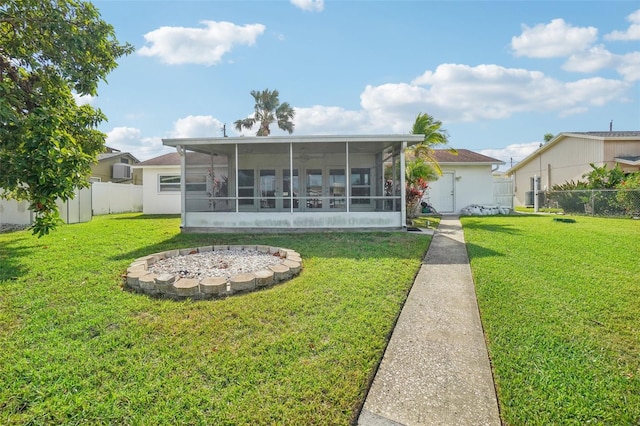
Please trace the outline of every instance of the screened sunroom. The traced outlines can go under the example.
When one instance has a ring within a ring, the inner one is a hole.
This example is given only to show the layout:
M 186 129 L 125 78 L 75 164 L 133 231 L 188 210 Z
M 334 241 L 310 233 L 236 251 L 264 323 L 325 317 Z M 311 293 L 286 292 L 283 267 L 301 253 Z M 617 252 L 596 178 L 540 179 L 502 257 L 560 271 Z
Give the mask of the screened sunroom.
M 407 146 L 421 142 L 424 135 L 332 135 L 328 136 L 283 136 L 163 139 L 163 145 L 175 147 L 181 155 L 181 174 L 180 178 L 182 227 L 184 231 L 242 231 L 354 229 L 401 229 L 406 226 L 404 195 L 404 151 Z

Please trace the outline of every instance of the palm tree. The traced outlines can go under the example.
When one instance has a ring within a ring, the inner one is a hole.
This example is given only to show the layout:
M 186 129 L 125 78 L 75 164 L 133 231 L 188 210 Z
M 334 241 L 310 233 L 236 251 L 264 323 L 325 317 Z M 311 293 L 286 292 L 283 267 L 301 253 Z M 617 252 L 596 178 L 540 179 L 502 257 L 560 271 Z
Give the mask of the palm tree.
M 438 175 L 442 175 L 442 171 L 434 155 L 434 147 L 440 145 L 446 145 L 448 142 L 448 134 L 446 130 L 442 129 L 442 122 L 435 119 L 427 113 L 419 113 L 414 123 L 410 133 L 413 134 L 424 134 L 424 141 L 411 148 L 411 152 L 414 156 L 422 158 L 433 166 Z M 456 149 L 449 148 L 450 152 L 457 154 Z
M 238 120 L 234 122 L 236 130 L 241 131 L 243 128 L 250 129 L 257 123 L 259 123 L 259 128 L 255 136 L 268 136 L 270 133 L 269 125 L 276 121 L 279 128 L 286 131 L 290 134 L 293 132 L 294 125 L 292 121 L 296 111 L 286 102 L 280 104 L 279 97 L 279 92 L 276 90 L 271 91 L 268 89 L 261 91 L 252 90 L 251 93 L 255 101 L 254 113 L 252 117 Z

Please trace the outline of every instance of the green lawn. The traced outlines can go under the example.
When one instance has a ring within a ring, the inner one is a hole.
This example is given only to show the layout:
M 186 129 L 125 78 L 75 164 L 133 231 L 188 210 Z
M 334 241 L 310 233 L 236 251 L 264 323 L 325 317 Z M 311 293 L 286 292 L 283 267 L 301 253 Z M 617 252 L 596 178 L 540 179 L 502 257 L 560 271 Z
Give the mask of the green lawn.
M 555 222 L 552 216 L 523 216 L 462 218 L 474 277 L 476 281 L 478 300 L 492 361 L 502 416 L 508 425 L 569 425 L 573 424 L 640 425 L 640 220 L 575 217 L 576 223 Z
M 132 215 L 97 216 L 89 223 L 64 226 L 47 237 L 36 239 L 28 231 L 0 234 L 0 424 L 278 424 L 307 425 L 349 424 L 357 414 L 395 321 L 430 241 L 428 236 L 403 233 L 318 233 L 279 235 L 179 234 L 179 218 Z M 121 290 L 122 274 L 133 259 L 153 252 L 203 245 L 236 243 L 261 244 L 291 248 L 302 254 L 304 269 L 299 277 L 268 289 L 215 301 L 181 302 L 153 299 Z

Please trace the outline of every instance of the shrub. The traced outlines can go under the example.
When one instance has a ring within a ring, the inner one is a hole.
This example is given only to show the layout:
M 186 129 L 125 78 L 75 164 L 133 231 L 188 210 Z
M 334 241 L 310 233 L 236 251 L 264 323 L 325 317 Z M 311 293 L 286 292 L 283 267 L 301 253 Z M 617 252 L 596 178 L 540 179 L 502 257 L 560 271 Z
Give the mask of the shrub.
M 640 215 L 640 172 L 636 172 L 626 176 L 626 178 L 620 183 L 617 186 L 618 191 L 616 195 L 616 198 L 620 205 L 628 215 L 636 216 Z

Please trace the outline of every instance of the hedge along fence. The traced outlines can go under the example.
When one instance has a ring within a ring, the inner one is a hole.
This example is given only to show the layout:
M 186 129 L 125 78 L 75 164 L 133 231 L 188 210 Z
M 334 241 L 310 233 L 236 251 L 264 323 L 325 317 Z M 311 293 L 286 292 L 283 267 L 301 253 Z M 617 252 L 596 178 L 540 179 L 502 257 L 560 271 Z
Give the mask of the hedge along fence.
M 640 190 L 634 189 L 629 190 L 611 189 L 595 189 L 593 190 L 576 190 L 554 191 L 546 191 L 545 207 L 556 208 L 561 208 L 565 213 L 598 216 L 623 216 L 640 217 Z

